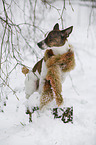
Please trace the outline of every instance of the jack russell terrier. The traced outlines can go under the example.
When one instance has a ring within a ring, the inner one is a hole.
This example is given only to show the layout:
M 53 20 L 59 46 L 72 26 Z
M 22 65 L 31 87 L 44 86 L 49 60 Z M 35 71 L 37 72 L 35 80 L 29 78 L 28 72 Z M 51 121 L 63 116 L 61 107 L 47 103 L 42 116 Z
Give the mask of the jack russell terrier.
M 48 33 L 47 37 L 43 40 L 36 44 L 43 50 L 45 49 L 45 53 L 44 56 L 41 60 L 36 63 L 32 70 L 30 70 L 25 67 L 22 68 L 22 72 L 26 75 L 25 84 L 25 88 L 26 98 L 28 99 L 34 92 L 38 91 L 40 94 L 41 95 L 40 100 L 40 109 L 44 106 L 50 102 L 55 98 L 56 102 L 56 103 L 59 107 L 63 102 L 63 99 L 61 94 L 62 90 L 62 83 L 63 83 L 67 73 L 74 69 L 75 65 L 75 61 L 73 48 L 72 46 L 68 44 L 68 40 L 67 39 L 71 33 L 73 29 L 73 26 L 67 28 L 63 30 L 59 30 L 59 25 L 57 22 L 54 27 L 52 31 Z

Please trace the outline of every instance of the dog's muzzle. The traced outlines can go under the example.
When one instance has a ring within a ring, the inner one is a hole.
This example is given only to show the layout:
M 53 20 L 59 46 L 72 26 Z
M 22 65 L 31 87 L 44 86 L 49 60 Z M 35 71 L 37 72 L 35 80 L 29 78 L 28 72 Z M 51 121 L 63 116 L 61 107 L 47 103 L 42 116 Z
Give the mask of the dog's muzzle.
M 39 48 L 43 50 L 46 49 L 48 48 L 46 47 L 48 47 L 44 41 L 45 40 L 41 41 L 38 43 L 37 44 Z

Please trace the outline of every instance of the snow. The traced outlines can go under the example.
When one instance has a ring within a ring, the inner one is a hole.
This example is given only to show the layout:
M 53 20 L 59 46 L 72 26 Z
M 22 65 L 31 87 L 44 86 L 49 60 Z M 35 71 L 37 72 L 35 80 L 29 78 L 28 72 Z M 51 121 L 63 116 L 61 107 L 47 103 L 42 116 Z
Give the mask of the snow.
M 10 93 L 6 104 L 8 105 L 4 107 L 4 113 L 0 112 L 0 145 L 28 145 L 65 145 L 63 144 L 70 145 L 96 145 L 96 72 L 96 64 L 95 66 L 96 58 L 96 24 L 93 20 L 91 25 L 89 25 L 89 16 L 91 11 L 91 7 L 87 7 L 83 5 L 79 5 L 75 2 L 71 5 L 74 9 L 74 13 L 71 9 L 70 5 L 66 3 L 66 10 L 64 14 L 64 20 L 66 20 L 65 26 L 67 27 L 72 25 L 74 26 L 74 30 L 72 34 L 69 38 L 70 43 L 74 46 L 75 56 L 76 62 L 76 66 L 75 68 L 66 79 L 63 85 L 63 89 L 62 94 L 64 98 L 64 103 L 61 107 L 69 107 L 73 106 L 73 124 L 71 123 L 64 124 L 60 119 L 55 119 L 50 109 L 50 105 L 42 111 L 38 111 L 33 114 L 33 122 L 29 123 L 28 117 L 25 113 L 27 101 L 25 97 L 25 90 L 24 86 L 25 76 L 21 72 L 21 68 L 19 65 L 15 72 L 13 72 L 10 79 L 10 83 L 17 92 L 17 96 L 19 96 L 19 102 L 14 95 Z M 60 25 L 60 20 L 58 20 L 58 15 L 55 9 L 50 9 L 50 10 L 41 26 L 47 32 L 51 30 L 55 23 L 59 22 Z M 34 93 L 34 99 L 30 97 L 30 104 L 32 99 L 34 105 L 38 105 L 39 101 L 39 97 L 38 93 Z M 25 60 L 26 64 L 32 65 L 31 59 L 31 55 L 26 57 L 28 58 Z M 60 9 L 62 5 L 62 1 L 57 1 L 54 5 Z M 26 50 L 25 56 L 31 54 Z M 52 105 L 56 107 L 54 101 Z M 94 12 L 95 14 L 95 9 Z

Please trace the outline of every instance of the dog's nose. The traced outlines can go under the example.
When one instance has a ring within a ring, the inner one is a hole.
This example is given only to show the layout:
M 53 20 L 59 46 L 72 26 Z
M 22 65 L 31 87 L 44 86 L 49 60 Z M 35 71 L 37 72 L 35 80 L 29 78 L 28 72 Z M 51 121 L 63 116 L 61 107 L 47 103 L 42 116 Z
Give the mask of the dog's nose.
M 37 43 L 38 47 L 42 49 L 43 49 L 42 46 L 42 42 L 38 42 L 40 43 Z

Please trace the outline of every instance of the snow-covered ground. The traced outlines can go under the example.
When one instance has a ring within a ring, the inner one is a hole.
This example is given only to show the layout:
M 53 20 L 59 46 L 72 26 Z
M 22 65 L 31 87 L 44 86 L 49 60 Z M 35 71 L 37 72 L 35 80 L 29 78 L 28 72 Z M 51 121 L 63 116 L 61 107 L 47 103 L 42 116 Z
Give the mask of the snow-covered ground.
M 62 94 L 64 98 L 64 103 L 62 107 L 69 107 L 73 106 L 73 124 L 71 123 L 64 124 L 60 119 L 54 119 L 54 117 L 49 109 L 45 109 L 44 111 L 38 111 L 33 114 L 33 122 L 31 123 L 28 122 L 28 115 L 25 114 L 25 108 L 26 102 L 24 88 L 24 84 L 25 76 L 21 72 L 21 66 L 18 66 L 15 72 L 12 73 L 10 81 L 11 86 L 17 91 L 17 95 L 19 98 L 19 102 L 13 94 L 11 94 L 7 101 L 7 105 L 4 109 L 4 113 L 0 112 L 0 145 L 65 145 L 63 144 L 70 145 L 96 145 L 96 63 L 96 22 L 92 18 L 92 23 L 89 27 L 89 18 L 91 10 L 91 7 L 86 7 L 82 5 L 78 5 L 77 3 L 73 3 L 72 6 L 74 9 L 74 13 L 68 3 L 66 6 L 66 10 L 64 14 L 65 27 L 72 25 L 74 26 L 74 30 L 72 34 L 69 39 L 69 40 L 74 47 L 75 51 L 76 66 L 75 68 L 66 79 L 63 85 L 63 90 Z M 56 10 L 50 9 L 50 11 L 47 15 L 44 21 L 41 25 L 44 29 L 45 33 L 51 30 L 55 23 L 59 22 L 57 15 Z M 56 7 L 61 8 L 62 6 L 62 1 L 54 3 Z M 38 93 L 33 94 L 35 99 L 36 104 L 38 101 Z M 30 54 L 29 59 L 25 60 L 26 63 L 30 65 L 31 56 Z M 26 54 L 29 54 L 26 49 Z M 93 13 L 96 13 L 95 9 Z

